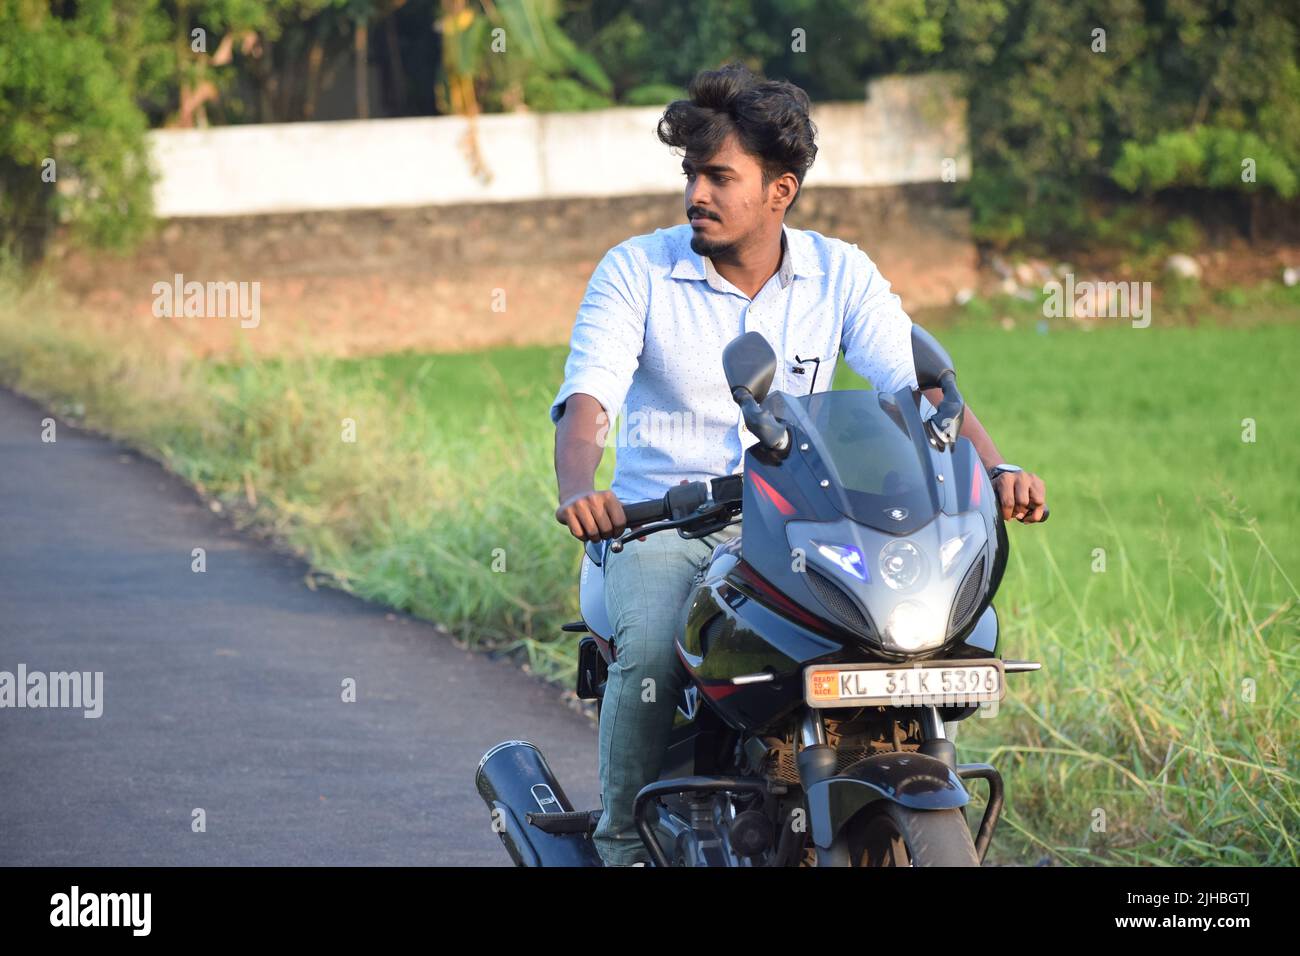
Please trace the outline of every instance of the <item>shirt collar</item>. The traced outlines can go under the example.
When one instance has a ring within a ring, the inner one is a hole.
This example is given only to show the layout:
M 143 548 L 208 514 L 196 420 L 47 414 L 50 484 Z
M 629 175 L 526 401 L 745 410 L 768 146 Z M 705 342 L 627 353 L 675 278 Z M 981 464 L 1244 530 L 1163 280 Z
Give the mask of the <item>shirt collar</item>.
M 782 289 L 787 287 L 795 276 L 808 277 L 824 274 L 803 233 L 782 224 L 782 240 L 783 252 L 781 265 L 778 272 Z M 677 257 L 670 275 L 674 278 L 708 280 L 717 275 L 712 262 L 691 249 L 688 237 L 678 249 Z

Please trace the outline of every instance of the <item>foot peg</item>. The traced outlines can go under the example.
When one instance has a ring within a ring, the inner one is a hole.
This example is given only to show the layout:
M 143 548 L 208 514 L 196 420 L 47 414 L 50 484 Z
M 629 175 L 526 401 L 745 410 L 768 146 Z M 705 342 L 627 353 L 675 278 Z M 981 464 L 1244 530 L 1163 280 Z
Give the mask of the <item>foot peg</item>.
M 524 815 L 530 825 L 550 834 L 571 833 L 589 833 L 594 831 L 602 814 L 602 810 L 592 810 L 588 811 L 574 811 L 555 813 L 529 812 Z

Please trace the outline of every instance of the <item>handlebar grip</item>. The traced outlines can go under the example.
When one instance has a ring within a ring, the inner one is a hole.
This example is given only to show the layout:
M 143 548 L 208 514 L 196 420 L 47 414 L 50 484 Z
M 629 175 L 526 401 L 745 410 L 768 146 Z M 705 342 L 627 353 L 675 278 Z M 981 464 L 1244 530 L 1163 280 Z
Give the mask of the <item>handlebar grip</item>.
M 709 487 L 703 481 L 685 482 L 672 487 L 662 499 L 625 503 L 621 502 L 629 526 L 636 526 L 680 516 L 694 511 L 707 502 L 709 497 Z
M 621 502 L 628 527 L 645 524 L 664 519 L 670 516 L 666 500 L 662 499 L 632 502 Z

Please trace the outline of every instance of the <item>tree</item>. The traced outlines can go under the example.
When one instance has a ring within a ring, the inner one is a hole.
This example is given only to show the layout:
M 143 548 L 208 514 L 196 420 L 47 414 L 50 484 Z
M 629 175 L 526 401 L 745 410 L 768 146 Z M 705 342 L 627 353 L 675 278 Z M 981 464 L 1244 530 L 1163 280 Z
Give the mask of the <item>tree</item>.
M 968 98 L 973 170 L 968 189 L 977 237 L 999 244 L 1027 238 L 1049 244 L 1060 239 L 1077 244 L 1091 228 L 1086 205 L 1113 184 L 1149 192 L 1170 186 L 1197 186 L 1248 193 L 1255 205 L 1262 187 L 1286 197 L 1300 160 L 1300 7 L 1263 0 L 1186 0 L 1160 5 L 1133 0 L 875 0 L 864 8 L 870 34 L 888 47 L 895 69 L 955 69 L 963 76 Z M 1258 153 L 1259 185 L 1241 180 L 1242 160 Z
M 161 77 L 152 56 L 165 47 L 166 23 L 153 0 L 82 0 L 70 16 L 56 16 L 45 2 L 13 0 L 0 6 L 0 221 L 1 239 L 22 261 L 39 257 L 56 222 L 67 222 L 76 237 L 92 245 L 115 247 L 129 244 L 147 229 L 151 212 L 151 181 L 145 137 L 147 123 L 135 99 L 154 90 Z
M 471 118 L 465 146 L 476 175 L 485 180 L 491 175 L 480 149 L 474 123 L 483 99 L 501 109 L 522 109 L 530 106 L 544 110 L 585 109 L 611 104 L 612 83 L 594 58 L 578 49 L 559 26 L 557 0 L 481 0 L 477 5 L 467 0 L 443 0 L 443 15 L 438 24 L 442 39 L 442 64 L 445 85 L 440 109 Z
M 1243 0 L 1228 10 L 1206 4 L 1200 14 L 1180 22 L 1189 77 L 1188 92 L 1180 115 L 1161 132 L 1134 137 L 1124 143 L 1109 175 L 1125 190 L 1150 194 L 1173 187 L 1222 191 L 1246 196 L 1249 210 L 1249 233 L 1255 239 L 1260 204 L 1267 192 L 1280 199 L 1292 199 L 1300 190 L 1300 62 L 1300 20 L 1292 7 L 1291 19 L 1261 0 Z

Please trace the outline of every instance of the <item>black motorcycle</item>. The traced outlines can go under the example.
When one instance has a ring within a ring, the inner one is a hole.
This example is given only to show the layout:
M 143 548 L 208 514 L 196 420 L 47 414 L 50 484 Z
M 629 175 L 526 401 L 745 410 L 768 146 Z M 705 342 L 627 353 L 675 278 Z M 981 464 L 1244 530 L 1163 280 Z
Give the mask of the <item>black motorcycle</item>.
M 690 677 L 677 711 L 664 774 L 636 796 L 634 817 L 651 859 L 657 866 L 979 866 L 987 853 L 1004 801 L 1003 779 L 991 764 L 959 763 L 944 726 L 1005 698 L 1005 674 L 1039 669 L 1039 663 L 999 658 L 997 614 L 991 604 L 1005 568 L 1009 544 L 991 482 L 971 442 L 958 436 L 964 408 L 950 357 L 931 335 L 913 325 L 912 346 L 919 388 L 896 391 L 825 391 L 798 397 L 769 391 L 778 359 L 764 337 L 751 331 L 730 342 L 722 357 L 726 379 L 755 443 L 746 450 L 743 474 L 676 486 L 661 500 L 623 504 L 629 527 L 620 537 L 585 546 L 581 587 L 583 620 L 564 629 L 581 633 L 577 694 L 600 703 L 608 666 L 618 655 L 603 608 L 603 557 L 634 537 L 672 530 L 687 538 L 713 534 L 744 517 L 742 534 L 717 547 L 688 597 L 678 651 Z M 591 836 L 601 811 L 574 810 L 536 746 L 516 739 L 491 748 L 479 763 L 475 782 L 510 857 L 520 866 L 600 866 Z M 974 839 L 966 817 L 967 783 L 985 780 L 989 796 Z M 934 409 L 920 391 L 940 387 L 943 399 Z

